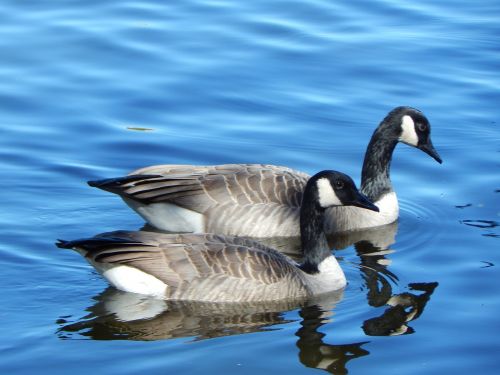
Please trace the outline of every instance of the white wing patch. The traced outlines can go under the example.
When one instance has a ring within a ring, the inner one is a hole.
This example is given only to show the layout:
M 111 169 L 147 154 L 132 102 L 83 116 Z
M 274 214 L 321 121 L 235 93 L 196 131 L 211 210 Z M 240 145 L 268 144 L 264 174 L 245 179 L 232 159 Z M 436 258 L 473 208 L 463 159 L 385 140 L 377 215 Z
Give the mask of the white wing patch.
M 341 206 L 342 204 L 332 187 L 330 181 L 326 178 L 321 178 L 317 180 L 317 186 L 319 198 L 319 202 L 322 207 L 325 208 L 333 206 Z
M 401 137 L 400 135 L 399 140 L 405 143 L 413 146 L 417 146 L 418 144 L 418 135 L 416 134 L 414 121 L 413 120 L 409 115 L 404 115 L 406 116 L 403 116 L 401 124 L 402 132 Z

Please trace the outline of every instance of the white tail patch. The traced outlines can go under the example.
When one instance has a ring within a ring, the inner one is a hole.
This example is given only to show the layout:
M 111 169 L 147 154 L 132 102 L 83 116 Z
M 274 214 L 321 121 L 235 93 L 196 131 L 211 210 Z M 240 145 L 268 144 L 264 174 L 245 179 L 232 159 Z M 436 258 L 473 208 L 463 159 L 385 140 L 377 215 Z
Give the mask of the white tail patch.
M 165 283 L 153 276 L 133 267 L 122 265 L 117 266 L 112 266 L 105 270 L 101 268 L 102 275 L 115 287 L 120 290 L 133 293 L 137 293 L 161 298 L 165 298 L 165 293 L 167 289 L 167 285 Z
M 321 178 L 317 180 L 317 186 L 319 198 L 319 202 L 322 207 L 325 208 L 333 206 L 341 206 L 342 203 L 336 194 L 330 182 L 327 178 Z
M 159 203 L 145 204 L 139 203 L 130 199 L 124 198 L 125 202 L 150 224 L 159 229 L 171 232 L 183 232 L 204 233 L 204 219 L 202 214 L 181 207 L 170 203 Z
M 418 144 L 418 135 L 416 134 L 414 121 L 413 120 L 410 115 L 407 115 L 403 116 L 401 124 L 402 132 L 401 137 L 400 135 L 399 140 L 405 143 L 413 146 L 417 146 Z

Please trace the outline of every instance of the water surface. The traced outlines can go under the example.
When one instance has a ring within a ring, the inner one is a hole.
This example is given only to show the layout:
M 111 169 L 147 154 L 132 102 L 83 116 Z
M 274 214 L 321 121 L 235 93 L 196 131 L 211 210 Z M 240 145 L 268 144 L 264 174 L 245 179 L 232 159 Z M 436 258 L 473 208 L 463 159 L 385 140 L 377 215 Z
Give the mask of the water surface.
M 42 370 L 51 374 L 216 373 L 312 373 L 322 369 L 332 373 L 439 374 L 497 373 L 498 365 L 498 310 L 500 195 L 498 105 L 500 101 L 500 5 L 491 0 L 478 3 L 456 0 L 410 4 L 393 1 L 330 2 L 318 0 L 232 2 L 223 0 L 145 1 L 5 1 L 0 6 L 0 124 L 1 207 L 0 255 L 2 294 L 0 356 L 0 372 L 29 374 Z M 391 176 L 402 206 L 398 224 L 339 238 L 332 244 L 350 283 L 342 294 L 297 305 L 211 306 L 196 304 L 169 304 L 113 290 L 80 256 L 54 247 L 56 238 L 73 239 L 116 229 L 137 230 L 145 224 L 116 197 L 86 186 L 86 180 L 123 175 L 138 167 L 163 163 L 181 164 L 260 163 L 284 165 L 310 173 L 329 168 L 342 170 L 359 181 L 362 157 L 372 131 L 391 108 L 406 104 L 421 109 L 431 121 L 433 141 L 445 163 L 439 165 L 421 151 L 400 144 L 395 151 Z

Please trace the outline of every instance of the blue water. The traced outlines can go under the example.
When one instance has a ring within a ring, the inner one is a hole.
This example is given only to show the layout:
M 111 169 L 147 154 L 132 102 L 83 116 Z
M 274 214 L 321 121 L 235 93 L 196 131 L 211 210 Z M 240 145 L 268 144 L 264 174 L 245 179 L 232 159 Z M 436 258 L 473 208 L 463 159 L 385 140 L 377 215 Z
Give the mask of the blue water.
M 4 374 L 45 372 L 53 374 L 218 373 L 314 373 L 318 367 L 334 373 L 435 374 L 497 374 L 499 362 L 500 192 L 499 146 L 500 88 L 500 3 L 492 0 L 473 2 L 460 0 L 404 2 L 390 0 L 353 2 L 316 0 L 231 2 L 227 0 L 141 1 L 3 1 L 0 5 L 0 165 L 1 169 L 0 256 L 1 309 L 0 372 Z M 362 157 L 372 131 L 391 108 L 406 104 L 421 109 L 431 121 L 433 142 L 445 162 L 440 166 L 422 152 L 401 144 L 395 151 L 391 176 L 400 200 L 401 214 L 398 224 L 364 234 L 359 238 L 345 238 L 337 254 L 350 282 L 343 295 L 332 301 L 317 301 L 306 306 L 249 306 L 222 312 L 211 306 L 173 306 L 114 291 L 79 255 L 54 247 L 56 238 L 73 239 L 116 229 L 137 230 L 145 224 L 119 198 L 85 185 L 86 180 L 123 175 L 138 167 L 163 163 L 212 164 L 242 162 L 285 165 L 311 174 L 322 169 L 341 169 L 359 181 Z

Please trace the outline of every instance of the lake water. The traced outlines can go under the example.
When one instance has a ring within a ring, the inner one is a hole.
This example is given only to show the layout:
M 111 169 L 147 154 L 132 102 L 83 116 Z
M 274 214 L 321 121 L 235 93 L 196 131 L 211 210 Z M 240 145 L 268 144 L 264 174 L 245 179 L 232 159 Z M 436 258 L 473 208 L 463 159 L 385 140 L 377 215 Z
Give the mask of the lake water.
M 477 2 L 459 0 L 404 2 L 390 0 L 357 2 L 316 0 L 234 2 L 229 0 L 139 1 L 32 1 L 4 0 L 0 5 L 0 164 L 1 168 L 0 257 L 1 310 L 0 369 L 1 374 L 94 374 L 315 373 L 320 369 L 335 373 L 367 374 L 498 374 L 499 359 L 500 197 L 500 3 L 492 0 Z M 400 200 L 401 214 L 398 224 L 340 239 L 336 253 L 350 283 L 342 294 L 299 306 L 278 304 L 219 307 L 207 304 L 171 304 L 113 290 L 78 254 L 54 247 L 56 238 L 72 239 L 118 229 L 137 230 L 145 223 L 117 197 L 85 185 L 87 180 L 123 175 L 139 167 L 160 163 L 213 164 L 240 162 L 284 165 L 310 173 L 325 169 L 338 169 L 352 175 L 358 183 L 364 151 L 373 130 L 391 108 L 405 104 L 421 109 L 431 121 L 433 142 L 445 162 L 440 165 L 420 151 L 400 144 L 395 151 L 391 176 Z

